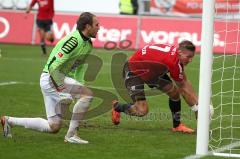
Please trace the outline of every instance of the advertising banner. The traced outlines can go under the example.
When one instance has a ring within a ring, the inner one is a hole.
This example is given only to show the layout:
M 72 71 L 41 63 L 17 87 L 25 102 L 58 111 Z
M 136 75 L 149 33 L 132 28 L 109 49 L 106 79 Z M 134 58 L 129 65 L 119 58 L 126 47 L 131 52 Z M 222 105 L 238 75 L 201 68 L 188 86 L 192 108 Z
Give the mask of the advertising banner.
M 170 18 L 147 16 L 140 17 L 134 16 L 107 16 L 100 15 L 98 17 L 100 25 L 100 29 L 95 40 L 93 38 L 93 43 L 94 47 L 105 48 L 117 48 L 124 49 L 128 48 L 135 49 L 140 48 L 149 43 L 168 43 L 177 45 L 181 40 L 186 39 L 191 40 L 197 47 L 197 51 L 200 52 L 200 45 L 204 45 L 204 42 L 201 42 L 201 19 L 181 18 Z M 39 44 L 39 37 L 35 22 L 34 21 L 34 15 L 30 14 L 26 17 L 26 13 L 0 12 L 0 42 L 8 43 L 31 44 Z M 214 53 L 235 53 L 239 48 L 239 42 L 237 41 L 239 36 L 239 28 L 238 21 L 225 21 L 215 20 L 214 49 Z M 60 14 L 55 14 L 54 21 L 52 28 L 55 38 L 54 43 L 47 43 L 50 45 L 54 45 L 67 34 L 76 29 L 76 22 L 79 16 L 80 15 Z
M 53 33 L 55 37 L 55 39 L 53 43 L 47 42 L 48 45 L 53 45 L 57 43 L 63 37 L 71 32 L 76 29 L 76 22 L 79 16 L 79 15 L 60 14 L 59 14 L 58 14 L 54 16 L 52 28 Z M 39 34 L 37 28 L 35 34 L 34 38 L 34 42 L 35 44 L 39 44 L 40 42 Z
M 121 42 L 121 44 L 125 45 L 129 45 L 128 48 L 135 48 L 136 42 L 137 18 L 133 16 L 102 16 L 98 16 L 98 18 L 100 25 L 100 29 L 97 35 L 96 39 L 92 39 L 93 43 L 95 47 L 104 47 L 104 45 L 108 45 L 105 47 L 113 47 L 113 45 L 117 45 L 115 47 L 119 46 Z M 54 16 L 54 22 L 52 28 L 52 30 L 55 36 L 55 40 L 54 44 L 66 35 L 76 29 L 76 22 L 79 16 L 80 15 L 58 14 Z M 35 44 L 39 44 L 39 36 L 36 30 Z M 53 44 L 49 43 L 47 44 L 51 45 Z
M 191 40 L 196 46 L 197 51 L 200 51 L 200 45 L 203 44 L 204 46 L 204 42 L 201 42 L 201 19 L 180 18 L 170 18 L 148 17 L 142 17 L 141 28 L 140 35 L 141 33 L 140 40 L 140 47 L 144 46 L 147 43 L 163 43 L 176 44 L 184 39 Z M 228 22 L 216 20 L 214 26 L 215 26 L 214 43 L 214 52 L 219 53 L 235 53 L 238 45 L 237 41 L 239 34 L 239 26 L 237 21 Z
M 166 13 L 176 15 L 186 14 L 187 15 L 199 14 L 199 16 L 202 12 L 203 2 L 203 0 L 151 0 L 150 3 L 150 9 L 152 14 Z M 227 0 L 229 1 L 223 0 L 216 0 L 216 12 L 219 14 L 223 13 L 234 14 L 239 14 L 240 1 L 238 0 Z
M 116 43 L 118 47 L 122 44 L 126 46 L 129 45 L 129 48 L 134 48 L 136 47 L 136 43 L 137 29 L 138 29 L 137 24 L 137 18 L 133 16 L 99 16 L 100 25 L 100 29 L 97 36 L 96 40 L 94 42 L 95 45 L 99 47 L 104 47 L 102 46 L 106 45 L 106 42 L 111 41 Z M 129 41 L 124 44 L 120 42 L 125 42 L 123 41 Z
M 7 12 L 1 11 L 0 14 L 0 42 L 11 43 L 27 44 L 31 44 L 32 39 L 33 27 L 34 19 L 34 15 L 32 14 L 27 15 L 22 13 Z

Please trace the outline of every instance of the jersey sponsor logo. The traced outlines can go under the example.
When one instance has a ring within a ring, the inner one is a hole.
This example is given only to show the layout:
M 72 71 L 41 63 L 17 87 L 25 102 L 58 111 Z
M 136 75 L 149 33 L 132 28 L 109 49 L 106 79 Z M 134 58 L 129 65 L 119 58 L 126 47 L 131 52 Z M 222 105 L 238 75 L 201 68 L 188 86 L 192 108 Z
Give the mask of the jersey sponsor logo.
M 58 55 L 61 59 L 62 55 L 63 57 L 63 53 L 59 52 Z
M 39 5 L 40 7 L 44 7 L 44 6 L 48 5 L 48 0 L 38 0 Z
M 78 43 L 77 38 L 73 37 L 72 37 L 64 43 L 62 47 L 62 50 L 67 54 L 69 54 L 71 52 L 77 47 Z

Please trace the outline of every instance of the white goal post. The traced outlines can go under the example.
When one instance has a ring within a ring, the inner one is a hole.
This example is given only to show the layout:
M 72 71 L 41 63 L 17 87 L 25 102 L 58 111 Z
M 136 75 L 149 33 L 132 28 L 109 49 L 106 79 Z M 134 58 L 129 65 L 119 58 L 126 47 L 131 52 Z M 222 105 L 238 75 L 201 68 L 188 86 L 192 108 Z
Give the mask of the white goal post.
M 215 6 L 214 8 L 215 1 L 213 0 L 203 0 L 203 4 L 202 21 L 202 25 L 201 42 L 202 40 L 201 49 L 200 63 L 199 88 L 199 108 L 198 112 L 197 137 L 197 143 L 196 154 L 201 155 L 205 155 L 208 153 L 209 131 L 209 113 L 210 115 L 209 109 L 211 94 L 211 85 L 212 67 L 213 45 L 213 37 L 214 31 L 213 33 L 214 25 L 214 16 Z
M 240 158 L 240 17 L 240 0 L 225 0 L 227 11 L 224 21 L 226 25 L 224 32 L 225 38 L 224 45 L 224 54 L 220 55 L 213 55 L 214 35 L 217 31 L 213 24 L 217 13 L 216 4 L 216 0 L 203 0 L 202 24 L 201 43 L 200 67 L 199 82 L 199 104 L 197 128 L 197 132 L 196 155 L 201 156 L 210 155 L 226 157 L 235 157 Z M 228 7 L 237 8 L 238 12 L 237 18 L 231 15 L 228 11 Z M 236 18 L 236 27 L 230 29 L 228 22 L 231 17 Z M 227 44 L 235 47 L 235 53 L 228 54 L 226 50 Z M 216 112 L 211 120 L 209 107 L 213 101 L 214 109 Z M 235 34 L 235 38 L 229 41 L 228 34 Z M 230 5 L 234 1 L 237 5 Z

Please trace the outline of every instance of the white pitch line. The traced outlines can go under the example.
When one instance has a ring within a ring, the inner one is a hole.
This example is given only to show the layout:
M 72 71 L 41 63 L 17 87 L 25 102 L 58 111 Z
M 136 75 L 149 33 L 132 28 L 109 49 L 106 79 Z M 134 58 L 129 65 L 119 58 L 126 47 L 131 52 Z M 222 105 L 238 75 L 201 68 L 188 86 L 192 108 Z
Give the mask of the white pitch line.
M 33 85 L 37 83 L 29 82 L 30 83 L 22 82 L 14 81 L 11 81 L 7 82 L 2 82 L 1 81 L 0 86 L 15 85 L 20 84 L 24 84 Z
M 204 155 L 191 155 L 184 158 L 185 159 L 201 159 L 199 158 L 206 156 Z
M 20 58 L 14 58 L 4 57 L 4 60 L 15 61 L 21 61 L 26 62 L 24 61 L 30 62 L 28 61 L 32 62 L 39 61 L 43 61 L 43 59 L 29 58 L 24 58 L 18 59 Z
M 219 148 L 215 150 L 208 152 L 208 154 L 206 155 L 193 155 L 187 156 L 183 159 L 199 159 L 203 157 L 211 155 L 212 156 L 218 156 L 213 154 L 217 154 L 227 150 L 232 149 L 235 147 L 239 147 L 240 145 L 240 141 L 237 142 L 233 143 Z
M 8 82 L 2 82 L 1 81 L 0 86 L 13 85 L 20 84 L 20 82 L 12 81 Z

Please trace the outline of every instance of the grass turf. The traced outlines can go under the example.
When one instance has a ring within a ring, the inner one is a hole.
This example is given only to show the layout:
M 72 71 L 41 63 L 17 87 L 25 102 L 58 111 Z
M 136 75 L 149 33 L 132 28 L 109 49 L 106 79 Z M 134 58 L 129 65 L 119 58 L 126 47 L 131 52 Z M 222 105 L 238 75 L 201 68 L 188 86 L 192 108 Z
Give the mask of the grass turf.
M 105 159 L 119 158 L 124 159 L 141 159 L 150 158 L 154 159 L 175 158 L 182 158 L 189 155 L 195 154 L 196 134 L 191 135 L 171 132 L 172 123 L 170 112 L 168 106 L 168 97 L 155 90 L 151 90 L 147 91 L 150 108 L 149 114 L 144 118 L 130 117 L 123 115 L 120 126 L 113 126 L 110 119 L 110 111 L 111 107 L 110 103 L 110 99 L 116 96 L 122 101 L 125 99 L 125 90 L 121 84 L 121 73 L 122 61 L 134 51 L 129 51 L 94 49 L 92 54 L 99 58 L 102 62 L 101 68 L 91 60 L 92 71 L 99 69 L 99 73 L 94 77 L 91 76 L 91 70 L 88 75 L 89 81 L 86 81 L 86 85 L 92 88 L 97 97 L 91 105 L 91 112 L 89 112 L 88 119 L 82 123 L 79 129 L 79 133 L 82 138 L 87 140 L 91 143 L 87 145 L 79 145 L 67 144 L 62 141 L 67 130 L 69 121 L 65 119 L 63 127 L 59 133 L 54 135 L 27 130 L 21 127 L 13 127 L 13 139 L 0 138 L 0 158 L 26 158 L 24 159 L 33 158 L 39 159 L 46 158 L 79 158 L 90 159 L 94 158 Z M 41 55 L 39 46 L 21 45 L 14 45 L 0 44 L 1 53 L 0 64 L 0 114 L 21 117 L 41 117 L 45 118 L 45 111 L 42 96 L 39 85 L 39 78 L 47 58 Z M 186 69 L 188 75 L 188 79 L 192 81 L 194 88 L 198 91 L 199 62 L 199 55 L 197 54 L 192 63 Z M 196 129 L 196 121 L 185 102 L 182 102 L 182 121 L 187 125 Z M 104 105 L 100 105 L 102 101 L 105 101 Z M 208 158 L 219 158 L 217 157 L 205 157 Z

